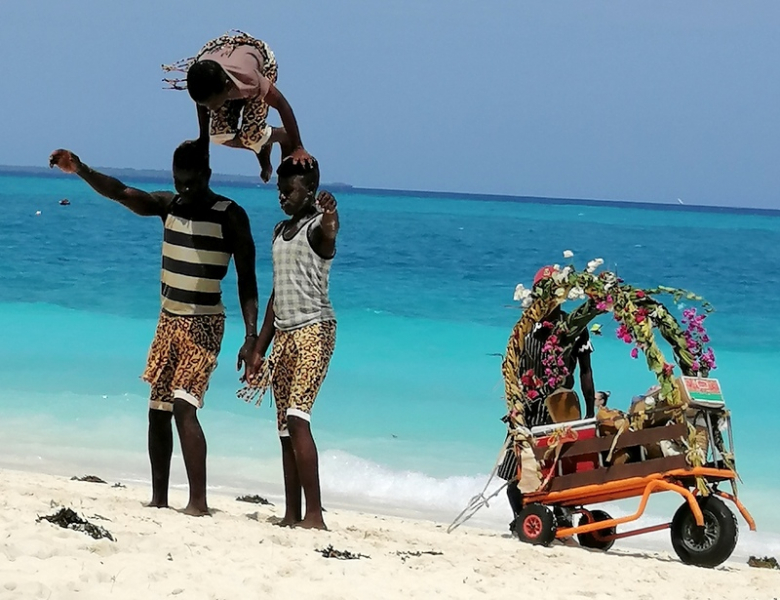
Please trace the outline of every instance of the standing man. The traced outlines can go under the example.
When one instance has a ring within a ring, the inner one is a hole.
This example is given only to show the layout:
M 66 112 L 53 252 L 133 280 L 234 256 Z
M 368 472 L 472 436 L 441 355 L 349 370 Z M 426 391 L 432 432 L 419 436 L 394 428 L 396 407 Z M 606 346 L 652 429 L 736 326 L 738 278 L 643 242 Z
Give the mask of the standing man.
M 261 178 L 265 183 L 269 181 L 273 171 L 270 158 L 273 143 L 280 143 L 283 158 L 290 156 L 295 163 L 312 159 L 303 147 L 296 119 L 289 103 L 275 85 L 278 73 L 277 63 L 274 54 L 265 42 L 242 32 L 236 32 L 208 41 L 195 57 L 162 68 L 167 71 L 186 71 L 186 87 L 197 108 L 201 143 L 208 144 L 209 138 L 212 142 L 234 148 L 244 148 L 254 152 L 261 168 Z M 266 121 L 270 106 L 278 110 L 283 128 L 270 127 Z M 181 89 L 182 80 L 166 80 L 175 89 Z
M 130 187 L 116 179 L 93 170 L 69 150 L 57 150 L 50 156 L 50 166 L 78 175 L 100 194 L 123 205 L 138 215 L 160 217 L 164 225 L 161 289 L 162 310 L 142 378 L 150 384 L 148 447 L 152 473 L 152 498 L 149 507 L 168 508 L 168 487 L 173 443 L 171 417 L 176 422 L 189 484 L 189 501 L 184 513 L 196 516 L 209 514 L 206 496 L 206 441 L 197 416 L 221 347 L 225 318 L 221 295 L 221 281 L 225 276 L 232 255 L 238 278 L 238 293 L 246 329 L 246 337 L 238 355 L 238 369 L 249 359 L 256 340 L 258 303 L 255 269 L 255 249 L 247 214 L 238 204 L 213 192 L 209 187 L 210 171 L 207 148 L 195 141 L 186 141 L 176 148 L 173 157 L 173 175 L 176 192 L 148 192 Z
M 290 218 L 278 224 L 274 229 L 272 249 L 273 263 L 273 290 L 267 305 L 265 317 L 248 371 L 249 386 L 262 368 L 266 352 L 273 339 L 273 349 L 269 361 L 272 387 L 277 407 L 277 420 L 282 449 L 286 510 L 280 525 L 308 528 L 326 529 L 322 513 L 317 451 L 310 427 L 311 411 L 319 390 L 325 378 L 335 345 L 336 322 L 328 291 L 330 266 L 335 255 L 339 220 L 335 199 L 327 190 L 317 194 L 320 173 L 317 164 L 295 164 L 288 158 L 277 169 L 279 196 L 282 209 Z M 302 514 L 301 490 L 305 498 L 305 514 Z
M 580 376 L 580 387 L 584 398 L 586 418 L 592 418 L 595 413 L 596 396 L 591 363 L 592 346 L 587 327 L 574 339 L 571 351 L 566 358 L 567 378 L 557 390 L 545 384 L 540 391 L 539 397 L 526 404 L 524 413 L 526 426 L 530 428 L 554 423 L 545 400 L 555 392 L 562 390 L 573 390 L 575 369 L 579 366 Z M 543 361 L 543 349 L 548 338 L 552 332 L 552 328 L 544 325 L 547 323 L 553 326 L 568 317 L 558 304 L 551 312 L 537 323 L 532 331 L 525 336 L 522 356 L 520 356 L 518 378 L 531 369 L 541 381 L 546 381 L 545 368 Z M 503 479 L 509 482 L 507 488 L 507 496 L 515 518 L 523 508 L 522 495 L 517 484 L 517 463 L 513 448 L 508 447 L 497 473 Z M 554 267 L 546 266 L 539 270 L 535 276 L 533 284 L 534 288 L 542 281 L 554 275 Z M 562 340 L 562 345 L 567 345 L 572 340 Z M 508 423 L 508 416 L 503 419 Z

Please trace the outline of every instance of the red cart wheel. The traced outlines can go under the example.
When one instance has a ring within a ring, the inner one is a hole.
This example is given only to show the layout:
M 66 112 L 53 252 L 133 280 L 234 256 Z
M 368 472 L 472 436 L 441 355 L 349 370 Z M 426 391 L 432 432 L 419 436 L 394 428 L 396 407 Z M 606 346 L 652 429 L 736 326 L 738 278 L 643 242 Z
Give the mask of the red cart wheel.
M 549 545 L 555 538 L 556 527 L 553 513 L 546 507 L 540 504 L 533 503 L 523 508 L 513 524 L 513 530 L 520 540 L 535 545 Z

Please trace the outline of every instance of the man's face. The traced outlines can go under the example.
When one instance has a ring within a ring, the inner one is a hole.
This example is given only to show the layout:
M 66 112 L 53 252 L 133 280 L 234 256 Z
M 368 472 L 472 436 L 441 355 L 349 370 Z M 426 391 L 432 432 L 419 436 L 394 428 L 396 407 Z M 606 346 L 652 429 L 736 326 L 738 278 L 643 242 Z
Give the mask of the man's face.
M 311 205 L 314 199 L 313 193 L 306 188 L 303 176 L 295 176 L 291 177 L 283 178 L 278 181 L 279 199 L 282 210 L 288 215 L 292 216 Z
M 177 192 L 185 202 L 191 202 L 203 197 L 208 190 L 209 178 L 209 172 L 200 170 L 186 169 L 174 165 L 173 170 L 174 185 Z

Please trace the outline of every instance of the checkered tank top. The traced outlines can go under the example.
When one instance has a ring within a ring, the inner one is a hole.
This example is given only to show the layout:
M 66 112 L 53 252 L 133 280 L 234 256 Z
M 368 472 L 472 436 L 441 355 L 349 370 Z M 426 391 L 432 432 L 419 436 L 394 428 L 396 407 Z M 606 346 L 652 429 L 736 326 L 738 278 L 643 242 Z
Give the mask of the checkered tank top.
M 280 224 L 275 230 L 272 248 L 273 266 L 275 328 L 280 330 L 289 331 L 317 323 L 335 320 L 335 314 L 329 298 L 328 289 L 329 272 L 332 260 L 320 257 L 311 247 L 308 237 L 310 229 L 320 223 L 322 216 L 318 215 L 302 226 L 292 239 L 286 240 L 283 233 L 284 227 Z

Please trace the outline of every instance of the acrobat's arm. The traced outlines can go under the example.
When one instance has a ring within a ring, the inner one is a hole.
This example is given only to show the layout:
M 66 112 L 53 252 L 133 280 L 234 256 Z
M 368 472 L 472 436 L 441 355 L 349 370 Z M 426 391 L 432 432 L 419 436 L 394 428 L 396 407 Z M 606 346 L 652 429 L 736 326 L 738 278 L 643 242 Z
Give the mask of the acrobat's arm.
M 57 167 L 66 173 L 75 173 L 91 186 L 98 193 L 121 204 L 139 216 L 157 216 L 164 217 L 167 213 L 175 195 L 170 192 L 148 192 L 128 186 L 116 178 L 101 173 L 92 169 L 82 162 L 77 155 L 68 150 L 58 149 L 51 154 L 49 161 L 50 168 Z

